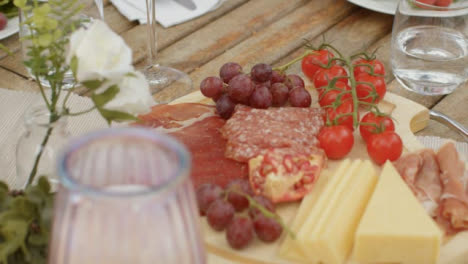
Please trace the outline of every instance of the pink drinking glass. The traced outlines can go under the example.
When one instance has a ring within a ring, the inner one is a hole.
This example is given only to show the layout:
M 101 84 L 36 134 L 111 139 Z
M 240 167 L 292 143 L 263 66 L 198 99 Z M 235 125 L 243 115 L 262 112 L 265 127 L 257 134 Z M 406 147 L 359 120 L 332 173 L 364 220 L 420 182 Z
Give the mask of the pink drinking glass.
M 57 193 L 48 264 L 152 264 L 156 263 L 173 264 L 192 264 L 205 263 L 205 253 L 201 236 L 198 213 L 193 187 L 189 176 L 190 168 L 190 157 L 185 148 L 171 137 L 141 128 L 116 128 L 93 133 L 79 139 L 67 147 L 58 162 L 58 173 L 61 183 Z

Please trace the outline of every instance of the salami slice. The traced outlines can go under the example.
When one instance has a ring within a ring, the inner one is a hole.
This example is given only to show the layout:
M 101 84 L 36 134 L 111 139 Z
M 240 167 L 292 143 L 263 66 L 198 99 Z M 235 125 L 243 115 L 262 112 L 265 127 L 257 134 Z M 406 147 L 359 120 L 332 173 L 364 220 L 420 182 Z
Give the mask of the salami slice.
M 213 183 L 225 187 L 231 180 L 239 178 L 247 178 L 248 174 L 247 164 L 234 161 L 225 157 L 224 154 L 227 142 L 222 136 L 220 130 L 226 121 L 214 114 L 214 107 L 200 104 L 186 103 L 188 104 L 166 105 L 159 105 L 154 107 L 151 113 L 140 117 L 142 121 L 141 125 L 152 127 L 159 131 L 167 133 L 173 136 L 183 143 L 190 151 L 192 158 L 192 166 L 191 177 L 195 188 L 205 183 Z
M 264 109 L 255 109 L 242 105 L 238 105 L 233 116 L 226 123 L 222 129 L 222 136 L 228 140 L 225 156 L 241 162 L 246 162 L 250 159 L 260 154 L 263 150 L 271 148 L 290 148 L 299 152 L 309 151 L 317 148 L 318 142 L 316 136 L 323 125 L 322 110 L 318 108 L 302 108 L 288 107 Z

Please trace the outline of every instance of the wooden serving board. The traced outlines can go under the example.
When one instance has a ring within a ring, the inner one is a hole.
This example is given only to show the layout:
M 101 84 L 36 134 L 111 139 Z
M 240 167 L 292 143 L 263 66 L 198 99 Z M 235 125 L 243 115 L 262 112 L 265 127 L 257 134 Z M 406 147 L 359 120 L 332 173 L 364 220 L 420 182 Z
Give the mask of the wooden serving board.
M 209 254 L 208 259 L 209 264 L 239 263 L 252 264 L 290 264 L 295 262 L 288 261 L 281 258 L 277 255 L 283 238 L 271 244 L 267 244 L 255 239 L 245 250 L 233 250 L 228 244 L 225 237 L 225 232 L 217 232 L 210 228 L 207 223 L 204 216 L 201 220 L 204 233 L 205 246 Z M 395 130 L 401 136 L 404 146 L 404 152 L 411 152 L 425 147 L 419 142 L 414 134 L 427 126 L 429 119 L 429 110 L 425 107 L 403 97 L 391 93 L 387 93 L 383 102 L 379 104 L 380 110 L 391 115 L 395 122 Z M 468 264 L 468 232 L 462 232 L 452 238 L 447 238 L 441 250 L 440 264 Z M 360 136 L 358 130 L 356 130 L 355 137 L 355 144 L 352 151 L 347 157 L 351 159 L 369 159 L 364 142 Z M 281 204 L 276 209 L 286 224 L 291 223 L 293 220 L 300 203 Z M 198 91 L 180 98 L 170 104 L 194 102 L 213 104 L 212 100 L 205 97 Z M 332 161 L 328 161 L 326 170 L 332 170 L 337 167 L 340 161 Z M 313 98 L 317 98 L 315 89 L 309 89 Z M 323 176 L 329 173 L 322 173 Z M 314 106 L 318 106 L 317 101 Z M 349 264 L 354 263 L 349 260 Z M 375 167 L 380 170 L 378 166 Z

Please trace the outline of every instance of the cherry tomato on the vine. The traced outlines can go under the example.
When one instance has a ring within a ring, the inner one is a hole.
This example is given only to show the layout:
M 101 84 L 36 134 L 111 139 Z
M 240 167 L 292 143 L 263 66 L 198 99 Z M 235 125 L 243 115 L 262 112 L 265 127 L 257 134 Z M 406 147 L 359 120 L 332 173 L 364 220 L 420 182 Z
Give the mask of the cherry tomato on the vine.
M 321 65 L 326 65 L 328 64 L 330 59 L 334 57 L 333 53 L 325 49 L 321 49 L 323 50 L 318 50 L 313 53 L 308 55 L 302 59 L 302 70 L 305 75 L 310 79 L 313 80 L 314 76 L 319 69 L 321 69 Z
M 372 60 L 368 60 L 361 58 L 352 63 L 355 65 L 362 65 L 360 66 L 355 66 L 354 69 L 354 76 L 357 76 L 362 73 L 371 73 L 372 68 L 373 69 L 373 73 L 377 75 L 385 75 L 385 70 L 384 66 L 382 62 L 376 59 Z M 368 65 L 370 66 L 365 66 Z
M 345 78 L 340 78 L 336 81 L 338 82 L 342 82 L 346 84 L 348 83 L 348 79 L 346 77 L 348 76 L 346 71 L 344 67 L 338 65 L 334 65 L 328 69 L 322 68 L 324 69 L 319 69 L 316 73 L 313 80 L 314 82 L 315 87 L 318 88 L 328 85 L 328 84 L 333 78 L 342 76 Z
M 381 101 L 384 97 L 386 93 L 386 87 L 385 78 L 378 76 L 374 76 L 367 73 L 360 73 L 356 78 L 356 82 L 363 82 L 356 85 L 356 89 L 357 95 L 359 100 L 370 103 L 377 103 Z M 374 100 L 371 94 L 375 94 L 376 96 Z M 365 83 L 373 84 L 371 85 L 367 84 Z M 375 91 L 375 93 L 372 92 Z
M 317 137 L 320 143 L 320 147 L 324 150 L 326 154 L 329 159 L 338 159 L 342 158 L 348 154 L 351 150 L 353 146 L 354 142 L 353 131 L 349 127 L 342 125 L 338 125 L 336 126 L 327 126 L 322 128 L 319 133 Z
M 318 90 L 319 94 L 319 103 L 322 107 L 330 105 L 337 100 L 338 96 L 344 91 L 348 91 L 347 93 L 343 93 L 341 96 L 341 100 L 347 100 L 351 99 L 351 91 L 350 93 L 351 88 L 349 85 L 339 82 L 337 83 L 336 83 L 334 88 L 339 88 L 337 89 L 333 89 L 326 91 L 324 90 L 326 89 L 320 89 Z
M 329 120 L 333 122 L 334 120 L 338 115 L 347 114 L 347 115 L 339 117 L 336 124 L 338 125 L 342 125 L 346 126 L 352 130 L 353 132 L 354 130 L 352 113 L 354 108 L 352 99 L 345 99 L 347 100 L 342 100 L 341 104 L 335 108 L 331 107 L 326 107 L 326 113 L 324 116 L 324 120 L 326 123 L 327 119 L 327 115 Z
M 340 82 L 336 82 L 334 86 L 331 88 L 337 88 L 343 90 L 351 90 L 351 87 L 346 83 Z M 326 89 L 326 87 L 324 86 L 322 87 L 320 87 L 316 88 L 317 91 L 319 95 L 319 97 L 322 97 L 323 94 Z
M 359 129 L 361 137 L 367 142 L 370 137 L 380 131 L 379 130 L 379 128 L 384 129 L 379 132 L 387 131 L 394 131 L 395 129 L 394 123 L 392 119 L 390 117 L 386 116 L 379 116 L 372 112 L 368 112 L 362 119 L 361 122 L 367 124 L 360 124 Z
M 393 131 L 387 131 L 380 133 L 371 135 L 367 143 L 367 151 L 372 160 L 379 165 L 382 165 L 386 160 L 394 161 L 398 159 L 401 155 L 403 148 L 403 144 L 401 139 L 398 134 Z

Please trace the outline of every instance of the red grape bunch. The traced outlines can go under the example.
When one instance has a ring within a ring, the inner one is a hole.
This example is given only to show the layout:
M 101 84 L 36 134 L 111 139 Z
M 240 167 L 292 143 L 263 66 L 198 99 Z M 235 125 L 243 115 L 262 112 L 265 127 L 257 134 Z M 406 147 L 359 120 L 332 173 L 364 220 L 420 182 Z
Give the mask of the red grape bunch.
M 208 183 L 200 186 L 197 190 L 196 195 L 201 216 L 206 215 L 208 224 L 216 231 L 221 231 L 226 230 L 226 238 L 230 246 L 235 249 L 241 249 L 246 247 L 253 240 L 255 235 L 261 240 L 265 242 L 272 242 L 278 239 L 283 231 L 283 226 L 277 221 L 278 217 L 275 213 L 275 206 L 269 199 L 263 196 L 253 196 L 248 180 L 238 179 L 229 183 L 224 191 L 220 186 Z
M 228 62 L 220 68 L 219 77 L 214 76 L 205 78 L 200 85 L 200 89 L 203 95 L 213 99 L 216 103 L 216 108 L 218 113 L 221 117 L 226 119 L 230 118 L 235 108 L 236 104 L 242 104 L 256 108 L 265 109 L 273 106 L 278 107 L 283 106 L 289 101 L 290 105 L 296 107 L 309 107 L 311 104 L 311 98 L 310 94 L 305 88 L 304 81 L 297 74 L 286 75 L 279 71 L 273 70 L 270 65 L 263 63 L 259 63 L 252 67 L 250 74 L 243 73 L 242 67 L 238 63 Z

